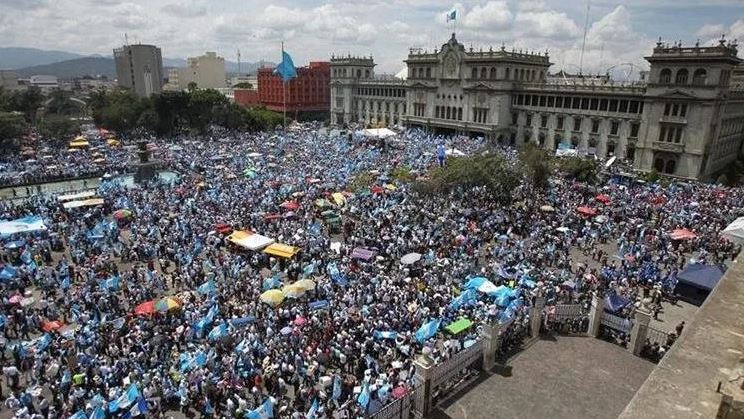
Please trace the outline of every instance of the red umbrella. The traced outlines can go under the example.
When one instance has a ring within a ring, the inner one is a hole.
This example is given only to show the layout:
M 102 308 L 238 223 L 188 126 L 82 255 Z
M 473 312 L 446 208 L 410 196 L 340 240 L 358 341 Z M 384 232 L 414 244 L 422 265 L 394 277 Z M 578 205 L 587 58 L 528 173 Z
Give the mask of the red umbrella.
M 297 326 L 301 326 L 305 324 L 307 321 L 304 317 L 300 316 L 298 316 L 294 321 L 293 323 Z
M 283 208 L 291 211 L 295 211 L 299 208 L 299 204 L 295 201 L 286 201 L 279 205 Z
M 278 214 L 274 213 L 269 213 L 271 214 L 267 214 L 264 216 L 264 220 L 275 220 L 280 218 L 282 217 Z
M 155 313 L 155 306 L 156 300 L 152 300 L 143 303 L 134 308 L 134 313 L 137 315 L 149 315 Z
M 611 201 L 611 199 L 608 195 L 604 194 L 598 194 L 595 199 L 600 202 L 606 205 L 609 205 Z
M 41 329 L 45 332 L 50 332 L 59 329 L 65 325 L 61 322 L 57 320 L 56 320 L 54 321 L 45 321 L 41 322 Z
M 697 237 L 697 235 L 691 231 L 687 229 L 676 229 L 672 231 L 669 235 L 672 240 L 689 240 L 693 239 Z
M 219 223 L 215 225 L 215 231 L 216 231 L 221 234 L 226 234 L 231 232 L 232 231 L 232 227 L 228 224 L 224 223 Z
M 384 192 L 384 188 L 383 188 L 379 186 L 375 185 L 369 190 L 373 193 L 376 194 L 380 194 Z
M 595 209 L 585 206 L 581 206 L 577 208 L 577 212 L 583 215 L 589 216 L 593 216 L 597 214 L 597 212 Z

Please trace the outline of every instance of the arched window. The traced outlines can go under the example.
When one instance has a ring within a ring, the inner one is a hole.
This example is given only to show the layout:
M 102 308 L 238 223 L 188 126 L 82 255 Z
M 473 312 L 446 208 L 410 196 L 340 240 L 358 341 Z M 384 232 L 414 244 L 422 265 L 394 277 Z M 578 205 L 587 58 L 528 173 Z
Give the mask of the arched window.
M 370 72 L 369 70 L 365 70 L 365 78 L 369 78 L 370 76 Z
M 471 78 L 473 79 L 477 79 L 478 75 L 478 71 L 477 68 L 472 68 L 471 73 Z
M 675 79 L 675 84 L 687 84 L 688 80 L 688 75 L 689 73 L 687 69 L 680 69 L 679 71 L 678 69 Z
M 534 81 L 535 79 L 536 72 L 535 70 L 531 70 L 530 75 L 530 81 Z
M 484 66 L 484 68 L 481 68 L 480 77 L 482 79 L 486 79 L 487 77 L 487 70 Z
M 544 73 L 545 72 L 541 71 L 540 70 L 539 75 L 538 81 L 542 81 L 544 77 Z
M 361 73 L 362 75 L 361 69 L 357 69 L 357 78 L 361 78 Z
M 667 84 L 671 83 L 671 74 L 672 74 L 670 69 L 662 69 L 659 76 L 659 83 L 662 84 Z
M 701 86 L 706 84 L 707 73 L 705 69 L 696 69 L 693 75 L 693 84 L 696 85 Z
M 505 79 L 509 80 L 511 77 L 510 68 L 507 67 L 505 70 Z
M 497 74 L 495 66 L 490 69 L 490 79 L 492 79 L 492 80 L 497 78 Z
M 654 169 L 658 172 L 662 173 L 664 170 L 665 163 L 663 159 L 661 158 L 656 158 L 654 164 Z
M 431 68 L 426 68 L 426 78 L 431 78 Z
M 419 78 L 423 78 L 424 76 L 424 68 L 419 68 L 418 71 L 419 75 L 418 73 Z

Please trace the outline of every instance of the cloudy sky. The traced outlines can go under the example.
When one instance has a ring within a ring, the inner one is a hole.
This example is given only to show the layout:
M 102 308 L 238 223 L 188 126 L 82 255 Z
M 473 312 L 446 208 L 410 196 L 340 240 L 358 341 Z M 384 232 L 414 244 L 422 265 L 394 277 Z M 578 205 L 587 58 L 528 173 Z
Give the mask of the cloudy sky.
M 431 49 L 445 43 L 453 29 L 445 20 L 445 12 L 454 9 L 458 10 L 457 28 L 458 39 L 467 46 L 499 48 L 503 41 L 508 49 L 549 51 L 554 71 L 564 68 L 573 72 L 578 68 L 586 8 L 585 0 L 500 0 L 496 1 L 394 0 L 100 0 L 0 0 L 0 38 L 2 45 L 55 49 L 88 54 L 111 54 L 112 48 L 123 44 L 125 32 L 131 42 L 153 43 L 161 47 L 165 57 L 181 58 L 213 50 L 234 61 L 237 47 L 241 50 L 244 61 L 277 60 L 282 39 L 298 66 L 312 60 L 326 60 L 332 53 L 374 55 L 379 72 L 398 72 L 410 46 Z M 591 71 L 600 71 L 613 65 L 628 62 L 644 65 L 643 57 L 659 36 L 669 41 L 710 44 L 722 34 L 744 41 L 744 0 L 591 0 L 584 67 Z

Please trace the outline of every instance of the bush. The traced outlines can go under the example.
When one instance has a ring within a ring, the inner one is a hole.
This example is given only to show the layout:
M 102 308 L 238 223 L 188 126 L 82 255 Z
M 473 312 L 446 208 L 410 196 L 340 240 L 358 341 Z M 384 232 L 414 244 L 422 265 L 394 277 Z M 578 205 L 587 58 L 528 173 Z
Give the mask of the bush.
M 658 181 L 661 177 L 659 173 L 656 169 L 652 169 L 651 171 L 646 174 L 646 176 L 645 180 L 650 183 L 654 183 Z
M 371 173 L 367 172 L 363 172 L 356 175 L 351 181 L 348 186 L 351 192 L 356 193 L 362 190 L 371 186 L 375 179 Z
M 401 182 L 408 182 L 413 181 L 414 177 L 411 173 L 410 168 L 406 166 L 398 166 L 392 170 L 390 174 L 391 178 L 392 178 Z
M 536 187 L 544 188 L 548 186 L 548 182 L 551 172 L 551 158 L 545 150 L 539 148 L 532 143 L 527 143 L 520 151 L 520 159 L 526 172 Z

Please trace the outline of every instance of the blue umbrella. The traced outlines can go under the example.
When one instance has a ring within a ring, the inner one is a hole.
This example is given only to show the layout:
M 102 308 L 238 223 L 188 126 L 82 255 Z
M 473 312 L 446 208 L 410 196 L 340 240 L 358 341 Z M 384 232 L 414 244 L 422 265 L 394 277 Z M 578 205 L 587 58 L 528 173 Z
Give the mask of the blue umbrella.
M 26 245 L 26 242 L 23 240 L 14 240 L 16 241 L 11 241 L 5 244 L 5 248 L 8 249 L 18 249 Z

